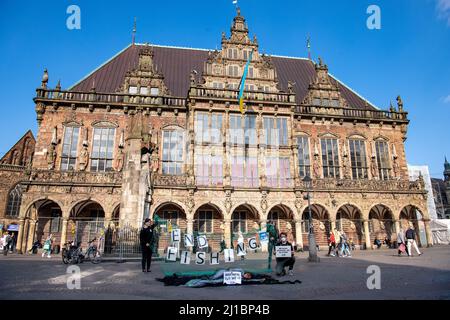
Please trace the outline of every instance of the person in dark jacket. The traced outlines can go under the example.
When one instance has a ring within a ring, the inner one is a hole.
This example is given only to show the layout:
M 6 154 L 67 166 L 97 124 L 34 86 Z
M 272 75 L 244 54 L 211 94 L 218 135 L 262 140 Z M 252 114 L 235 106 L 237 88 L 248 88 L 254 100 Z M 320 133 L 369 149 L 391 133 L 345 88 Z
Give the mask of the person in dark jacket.
M 287 241 L 287 237 L 286 233 L 280 233 L 280 239 L 277 241 L 276 246 L 290 246 L 291 248 L 291 257 L 289 258 L 276 258 L 276 273 L 278 276 L 282 276 L 286 275 L 286 271 L 285 268 L 288 267 L 289 269 L 289 275 L 292 276 L 293 274 L 293 267 L 295 262 L 294 251 L 292 244 Z
M 154 229 L 156 226 L 150 218 L 146 218 L 143 227 L 140 232 L 140 242 L 142 253 L 142 272 L 151 272 L 150 268 L 151 264 L 151 260 L 153 252 L 152 248 L 154 237 Z
M 410 226 L 406 232 L 407 249 L 408 251 L 409 256 L 413 256 L 412 251 L 412 246 L 414 246 L 414 248 L 418 254 L 419 256 L 423 253 L 420 252 L 415 239 L 416 237 L 416 233 L 414 229 Z

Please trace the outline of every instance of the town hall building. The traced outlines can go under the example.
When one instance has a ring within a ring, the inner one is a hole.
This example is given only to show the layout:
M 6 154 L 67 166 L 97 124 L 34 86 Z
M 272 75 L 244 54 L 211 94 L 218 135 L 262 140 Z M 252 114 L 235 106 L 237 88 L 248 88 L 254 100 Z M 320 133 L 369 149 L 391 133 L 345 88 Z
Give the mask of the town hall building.
M 239 232 L 249 235 L 264 229 L 267 221 L 273 221 L 279 230 L 287 232 L 298 247 L 307 249 L 309 224 L 307 192 L 311 192 L 311 206 L 314 231 L 318 245 L 326 246 L 328 233 L 334 229 L 344 230 L 358 247 L 371 249 L 375 239 L 394 238 L 397 232 L 423 219 L 428 246 L 432 243 L 423 179 L 409 182 L 405 144 L 409 121 L 401 98 L 386 110 L 380 110 L 330 74 L 326 61 L 262 54 L 256 36 L 251 37 L 245 20 L 238 10 L 233 20 L 230 34 L 222 33 L 220 50 L 185 48 L 132 43 L 72 87 L 63 90 L 59 82 L 53 89 L 49 85 L 50 72 L 46 70 L 34 98 L 38 128 L 36 138 L 30 133 L 0 161 L 0 179 L 3 189 L 0 201 L 0 223 L 17 226 L 17 250 L 23 252 L 31 248 L 32 243 L 51 234 L 62 244 L 80 234 L 80 228 L 140 228 L 144 219 L 156 215 L 187 233 L 208 234 L 212 247 L 217 248 L 222 238 L 228 246 Z M 244 93 L 245 112 L 239 111 L 238 90 L 244 67 L 251 56 Z M 310 188 L 303 179 L 307 176 L 313 179 Z

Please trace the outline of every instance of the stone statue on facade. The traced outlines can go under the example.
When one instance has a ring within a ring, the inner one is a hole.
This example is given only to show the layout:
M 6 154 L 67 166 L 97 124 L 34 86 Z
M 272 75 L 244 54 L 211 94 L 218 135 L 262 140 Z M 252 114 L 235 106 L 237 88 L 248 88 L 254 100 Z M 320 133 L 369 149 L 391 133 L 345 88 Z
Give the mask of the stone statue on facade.
M 51 143 L 47 152 L 47 156 L 46 154 L 48 167 L 49 170 L 53 170 L 55 168 L 56 154 L 56 145 L 53 143 Z
M 371 158 L 371 173 L 372 179 L 376 179 L 378 175 L 378 167 L 376 159 L 373 155 Z
M 313 171 L 315 180 L 316 179 L 320 179 L 321 175 L 320 169 L 320 163 L 319 156 L 320 155 L 316 154 L 314 156 Z
M 89 153 L 88 148 L 86 143 L 83 143 L 83 146 L 79 156 L 79 170 L 81 171 L 85 171 L 87 167 L 89 159 Z
M 395 178 L 399 179 L 400 169 L 397 158 L 395 157 L 394 156 L 393 163 L 393 173 Z
M 123 148 L 119 147 L 117 156 L 116 157 L 116 163 L 115 165 L 116 171 L 121 172 L 123 168 L 124 163 L 124 159 L 125 155 L 123 151 Z

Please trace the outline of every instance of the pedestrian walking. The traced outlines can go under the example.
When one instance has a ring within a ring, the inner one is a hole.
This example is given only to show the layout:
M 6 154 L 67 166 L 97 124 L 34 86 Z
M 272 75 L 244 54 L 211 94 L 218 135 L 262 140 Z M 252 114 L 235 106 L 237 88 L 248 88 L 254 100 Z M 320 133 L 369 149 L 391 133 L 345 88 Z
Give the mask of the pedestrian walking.
M 329 250 L 327 255 L 330 256 L 330 255 L 334 257 L 335 256 L 336 248 L 336 242 L 334 234 L 331 230 L 329 233 L 328 242 Z M 332 252 L 333 249 L 333 254 Z
M 151 266 L 151 260 L 153 253 L 154 231 L 156 225 L 150 218 L 145 218 L 144 225 L 140 233 L 140 242 L 142 253 L 142 272 L 151 272 L 150 268 Z
M 415 239 L 416 235 L 416 233 L 414 229 L 410 226 L 406 232 L 407 249 L 409 254 L 409 256 L 413 256 L 411 247 L 414 246 L 414 248 L 418 254 L 419 256 L 423 254 L 420 252 Z
M 42 255 L 43 258 L 46 254 L 47 256 L 47 258 L 51 258 L 51 254 L 52 242 L 52 234 L 50 234 L 47 238 L 44 243 Z
M 409 252 L 407 251 L 405 239 L 405 235 L 403 229 L 400 229 L 397 235 L 398 254 L 398 256 L 401 256 L 402 253 L 406 252 L 409 257 Z
M 9 232 L 7 232 L 3 235 L 2 239 L 3 253 L 5 256 L 8 254 L 10 241 L 11 241 L 11 235 L 10 237 Z
M 340 237 L 340 241 L 341 247 L 340 256 L 345 257 L 351 257 L 351 255 L 347 241 L 347 237 L 345 233 L 346 232 L 342 232 Z

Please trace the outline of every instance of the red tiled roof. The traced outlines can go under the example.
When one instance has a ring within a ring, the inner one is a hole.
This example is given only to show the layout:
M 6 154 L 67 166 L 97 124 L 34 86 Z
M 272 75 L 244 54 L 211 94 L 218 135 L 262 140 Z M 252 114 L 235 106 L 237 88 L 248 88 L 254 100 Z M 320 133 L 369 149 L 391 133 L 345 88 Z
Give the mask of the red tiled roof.
M 183 97 L 187 95 L 190 83 L 190 74 L 192 70 L 197 70 L 199 74 L 203 71 L 205 62 L 208 56 L 208 50 L 158 46 L 154 44 L 154 63 L 158 70 L 162 72 L 164 76 L 164 81 L 172 95 Z M 70 91 L 88 91 L 94 86 L 97 92 L 108 93 L 116 92 L 123 82 L 126 72 L 137 67 L 138 63 L 139 52 L 141 45 L 130 45 L 110 60 L 90 74 L 71 88 Z M 316 75 L 314 65 L 311 60 L 296 58 L 272 56 L 272 60 L 276 69 L 281 89 L 286 91 L 288 81 L 292 81 L 296 83 L 294 89 L 299 104 L 307 94 L 308 86 L 314 79 Z M 339 83 L 342 94 L 352 108 L 363 109 L 377 109 L 368 103 L 366 107 L 366 101 L 342 83 Z

